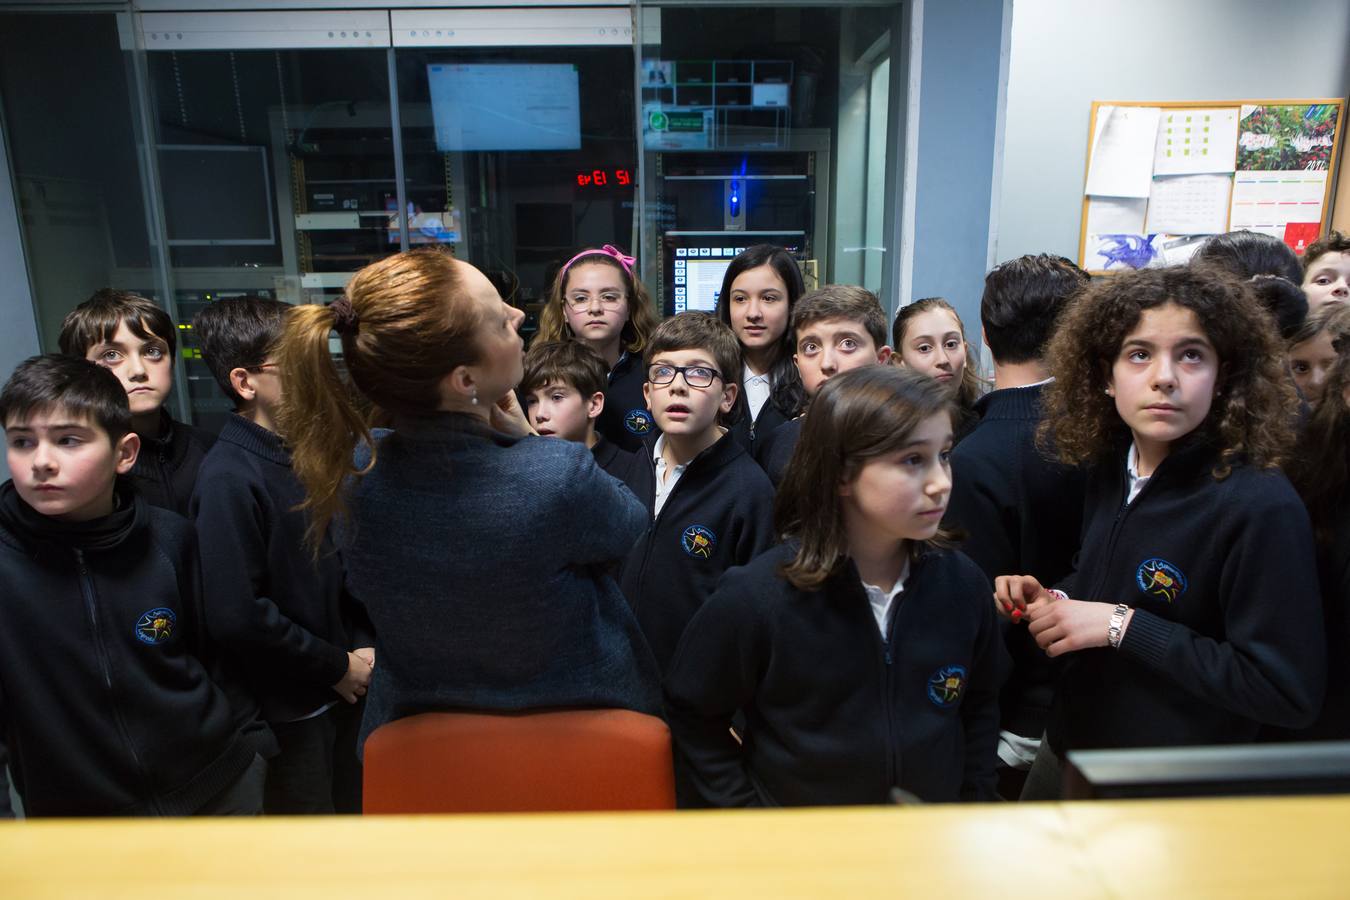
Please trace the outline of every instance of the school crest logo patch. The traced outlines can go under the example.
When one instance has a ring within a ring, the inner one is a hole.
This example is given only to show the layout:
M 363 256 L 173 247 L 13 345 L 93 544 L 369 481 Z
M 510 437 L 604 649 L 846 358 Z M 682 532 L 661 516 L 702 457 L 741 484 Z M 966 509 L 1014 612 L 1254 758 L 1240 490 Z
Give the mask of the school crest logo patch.
M 964 666 L 953 665 L 941 668 L 928 678 L 927 691 L 929 699 L 940 708 L 950 708 L 957 704 L 964 692 L 967 682 L 967 670 Z
M 1139 566 L 1136 577 L 1138 588 L 1143 593 L 1163 599 L 1170 604 L 1184 594 L 1187 588 L 1187 578 L 1176 566 L 1161 558 L 1150 558 Z
M 173 610 L 166 608 L 156 608 L 143 613 L 138 619 L 134 629 L 137 639 L 146 644 L 155 645 L 165 643 L 172 638 L 176 620 L 176 615 Z
M 647 410 L 638 408 L 631 410 L 624 417 L 624 427 L 631 433 L 639 436 L 648 434 L 652 429 L 654 421 L 651 415 Z
M 716 536 L 712 531 L 702 525 L 691 525 L 684 530 L 681 537 L 681 547 L 690 556 L 701 559 L 710 559 L 716 543 Z

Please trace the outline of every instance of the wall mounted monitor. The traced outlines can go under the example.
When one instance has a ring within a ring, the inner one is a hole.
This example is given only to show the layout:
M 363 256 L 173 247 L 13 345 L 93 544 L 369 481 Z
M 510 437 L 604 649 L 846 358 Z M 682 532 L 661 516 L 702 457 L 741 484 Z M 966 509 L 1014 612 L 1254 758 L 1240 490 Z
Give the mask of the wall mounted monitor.
M 430 64 L 427 68 L 437 150 L 441 152 L 530 150 L 575 150 L 581 147 L 578 67 L 571 64 Z
M 163 201 L 168 246 L 263 246 L 276 244 L 272 186 L 265 147 L 233 145 L 157 145 L 157 154 Z

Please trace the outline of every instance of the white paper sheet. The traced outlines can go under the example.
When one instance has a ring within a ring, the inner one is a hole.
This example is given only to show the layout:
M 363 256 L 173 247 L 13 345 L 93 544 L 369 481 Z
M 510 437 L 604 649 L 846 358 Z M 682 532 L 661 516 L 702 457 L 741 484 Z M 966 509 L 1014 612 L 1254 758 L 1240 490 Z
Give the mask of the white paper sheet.
M 1233 176 L 1225 174 L 1198 174 L 1154 178 L 1148 205 L 1146 232 L 1177 235 L 1214 234 L 1226 231 Z
M 1098 107 L 1086 191 L 1088 195 L 1145 198 L 1149 196 L 1152 177 L 1159 121 L 1161 110 L 1156 107 L 1130 107 L 1105 105 Z
M 1293 170 L 1289 171 L 1238 171 L 1234 177 L 1230 229 L 1235 230 L 1251 230 L 1284 239 L 1285 227 L 1288 223 L 1321 222 L 1327 175 L 1326 171 Z
M 1145 229 L 1146 212 L 1148 205 L 1148 199 L 1108 197 L 1089 197 L 1088 202 L 1088 211 L 1086 227 L 1089 234 L 1101 235 L 1108 234 L 1142 234 Z
M 1176 238 L 1170 238 L 1164 241 L 1160 247 L 1161 253 L 1157 263 L 1164 266 L 1183 265 L 1188 263 L 1193 255 L 1206 240 L 1206 236 L 1195 237 L 1187 236 Z
M 1237 108 L 1218 109 L 1169 109 L 1162 111 L 1158 129 L 1153 176 L 1231 172 L 1235 170 L 1239 121 Z

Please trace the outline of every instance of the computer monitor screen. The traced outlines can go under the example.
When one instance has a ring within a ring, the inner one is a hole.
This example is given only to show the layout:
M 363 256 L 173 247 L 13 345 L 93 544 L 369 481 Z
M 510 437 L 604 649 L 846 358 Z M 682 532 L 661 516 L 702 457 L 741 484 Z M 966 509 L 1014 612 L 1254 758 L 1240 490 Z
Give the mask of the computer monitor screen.
M 429 64 L 428 77 L 437 149 L 441 152 L 525 150 L 576 150 L 581 144 L 578 68 L 571 64 Z
M 232 145 L 157 145 L 157 158 L 163 198 L 167 243 L 171 246 L 203 246 L 272 245 L 276 243 L 271 184 L 265 147 Z
M 800 259 L 802 240 L 801 232 L 769 235 L 729 232 L 694 234 L 669 231 L 663 238 L 663 267 L 661 288 L 663 295 L 663 307 L 668 315 L 689 311 L 716 312 L 726 270 L 735 257 L 751 245 L 767 243 L 783 247 Z

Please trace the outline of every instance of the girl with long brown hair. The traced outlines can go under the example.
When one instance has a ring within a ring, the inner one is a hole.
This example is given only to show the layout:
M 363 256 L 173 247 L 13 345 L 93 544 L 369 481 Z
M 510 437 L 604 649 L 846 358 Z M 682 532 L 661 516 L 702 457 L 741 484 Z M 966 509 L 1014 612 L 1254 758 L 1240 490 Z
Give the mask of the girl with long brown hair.
M 645 377 L 642 355 L 658 322 L 651 298 L 636 273 L 636 259 L 607 244 L 600 248 L 583 249 L 564 264 L 555 278 L 541 316 L 535 343 L 575 339 L 588 345 L 603 358 L 609 370 L 604 406 L 595 424 L 598 433 L 612 443 L 630 452 L 639 450 L 645 437 L 658 433 L 643 396 Z
M 1046 389 L 1043 434 L 1066 463 L 1089 466 L 1081 547 L 1074 571 L 1051 592 L 1029 575 L 996 577 L 996 603 L 1015 621 L 1029 621 L 1034 640 L 1052 657 L 1066 656 L 1043 742 L 1022 797 L 1048 800 L 1058 795 L 1058 760 L 1073 749 L 1240 743 L 1256 740 L 1261 726 L 1304 727 L 1315 717 L 1325 686 L 1323 639 L 1312 534 L 1304 507 L 1279 467 L 1290 445 L 1293 394 L 1274 322 L 1246 283 L 1222 271 L 1193 266 L 1126 272 L 1093 284 L 1071 301 L 1046 352 L 1054 380 Z
M 666 680 L 667 713 L 691 793 L 685 804 L 722 806 L 886 803 L 895 786 L 927 800 L 992 799 L 998 730 L 997 696 L 1004 653 L 984 574 L 938 534 L 950 491 L 951 402 L 946 390 L 926 376 L 888 366 L 870 366 L 828 378 L 813 400 L 776 502 L 775 529 L 787 542 L 728 573 L 688 626 Z M 743 711 L 748 725 L 743 745 L 728 729 L 736 712 Z
M 421 711 L 452 708 L 620 707 L 655 713 L 660 708 L 654 663 L 618 587 L 603 570 L 622 557 L 646 520 L 641 502 L 599 469 L 584 445 L 534 437 L 513 398 L 522 371 L 521 312 L 507 305 L 480 271 L 439 251 L 421 250 L 393 255 L 356 273 L 341 300 L 327 307 L 301 305 L 290 316 L 277 353 L 287 390 L 279 425 L 292 448 L 295 472 L 306 487 L 312 542 L 336 519 L 351 592 L 365 604 L 376 631 L 376 661 L 360 740 L 384 722 Z M 366 409 L 376 406 L 394 425 L 391 431 L 371 434 Z M 349 380 L 343 378 L 328 349 L 332 331 L 339 335 Z
M 956 437 L 958 441 L 976 423 L 975 404 L 987 387 L 979 375 L 978 368 L 965 334 L 964 325 L 954 307 L 943 297 L 930 297 L 914 301 L 899 310 L 892 327 L 893 364 L 914 369 L 933 378 L 945 386 L 956 403 L 958 414 Z

